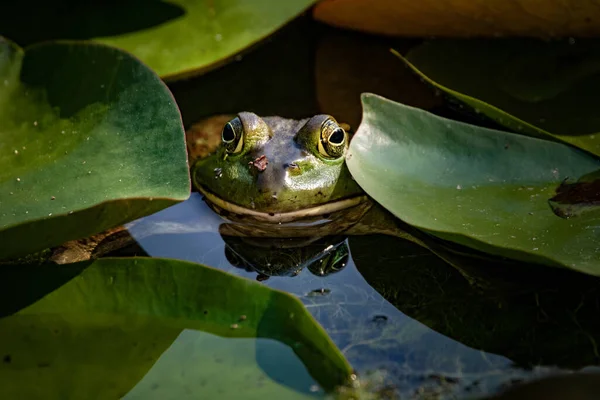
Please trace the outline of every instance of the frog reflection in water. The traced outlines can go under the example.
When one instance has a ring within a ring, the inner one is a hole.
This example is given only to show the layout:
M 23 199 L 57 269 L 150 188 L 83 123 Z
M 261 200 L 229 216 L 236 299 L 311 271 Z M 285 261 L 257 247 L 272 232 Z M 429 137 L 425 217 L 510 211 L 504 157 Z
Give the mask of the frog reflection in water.
M 258 272 L 257 280 L 263 281 L 272 276 L 296 276 L 306 267 L 314 276 L 323 277 L 342 270 L 347 265 L 349 258 L 349 252 L 345 236 L 331 236 L 324 238 L 304 238 L 300 239 L 286 238 L 257 238 L 234 236 L 223 236 L 226 245 L 225 250 L 225 255 L 230 264 L 250 272 Z

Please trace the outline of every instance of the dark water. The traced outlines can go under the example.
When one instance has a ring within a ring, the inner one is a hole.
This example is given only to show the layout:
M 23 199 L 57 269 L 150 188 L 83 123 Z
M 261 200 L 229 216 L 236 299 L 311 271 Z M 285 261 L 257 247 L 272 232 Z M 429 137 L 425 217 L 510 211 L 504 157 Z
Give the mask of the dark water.
M 360 375 L 375 388 L 391 386 L 398 395 L 412 396 L 421 393 L 439 393 L 444 399 L 459 395 L 475 395 L 493 392 L 512 382 L 530 379 L 552 373 L 561 372 L 561 368 L 550 365 L 534 367 L 520 367 L 507 357 L 476 349 L 436 332 L 419 321 L 409 317 L 389 302 L 365 280 L 359 269 L 366 270 L 370 267 L 368 260 L 362 259 L 362 263 L 358 268 L 352 257 L 352 248 L 370 247 L 373 258 L 380 256 L 375 242 L 382 243 L 380 238 L 354 237 L 350 239 L 351 258 L 343 270 L 323 277 L 318 276 L 305 269 L 295 276 L 273 276 L 262 282 L 267 286 L 285 291 L 298 296 L 331 337 Z M 133 223 L 128 229 L 150 256 L 175 258 L 206 264 L 249 279 L 256 279 L 259 273 L 251 272 L 233 265 L 227 260 L 224 241 L 217 229 L 223 221 L 208 208 L 198 194 L 194 193 L 188 201 Z M 393 238 L 386 246 L 395 247 L 396 259 L 409 271 L 423 262 L 436 265 L 453 273 L 452 268 L 425 250 L 411 243 Z M 440 283 L 439 278 L 431 276 L 433 282 Z M 472 320 L 464 322 L 476 326 Z

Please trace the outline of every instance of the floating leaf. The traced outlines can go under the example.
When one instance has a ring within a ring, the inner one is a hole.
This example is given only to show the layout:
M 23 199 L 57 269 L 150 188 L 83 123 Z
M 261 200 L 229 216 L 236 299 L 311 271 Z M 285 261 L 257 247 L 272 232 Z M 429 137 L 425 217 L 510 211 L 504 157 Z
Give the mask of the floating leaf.
M 555 215 L 547 203 L 564 178 L 582 176 L 600 168 L 598 160 L 574 148 L 557 143 L 506 132 L 492 130 L 438 117 L 425 111 L 398 104 L 372 94 L 364 94 L 363 99 L 363 120 L 352 141 L 347 159 L 351 174 L 366 192 L 403 221 L 438 236 L 487 253 L 519 260 L 566 267 L 590 274 L 600 275 L 598 236 L 600 232 L 600 216 L 590 213 L 578 218 L 564 219 Z
M 600 90 L 600 40 L 587 40 L 548 42 L 520 39 L 508 40 L 444 40 L 428 42 L 410 51 L 405 58 L 395 53 L 425 80 L 437 88 L 515 132 L 562 141 L 600 156 L 600 121 L 594 100 Z
M 15 40 L 19 44 L 24 45 L 49 39 L 90 39 L 126 50 L 138 57 L 165 79 L 178 78 L 212 69 L 229 60 L 237 53 L 263 39 L 312 5 L 316 0 L 288 0 L 274 3 L 270 0 L 217 0 L 207 1 L 185 0 L 160 1 L 76 2 L 64 0 L 41 5 L 32 13 L 29 5 L 25 3 L 19 8 L 13 7 L 10 12 L 0 12 L 0 33 Z
M 350 366 L 323 330 L 295 297 L 248 280 L 211 268 L 187 262 L 163 259 L 137 258 L 133 259 L 109 259 L 52 267 L 7 267 L 1 271 L 2 277 L 0 320 L 0 354 L 5 359 L 0 365 L 0 398 L 81 398 L 93 393 L 102 398 L 115 398 L 127 394 L 128 398 L 159 398 L 166 393 L 193 393 L 196 398 L 215 398 L 220 393 L 243 392 L 254 398 L 261 394 L 308 396 L 312 380 L 306 370 L 325 389 L 330 390 L 346 381 L 352 372 Z M 278 371 L 288 371 L 296 368 L 295 383 L 303 386 L 293 387 L 294 381 L 283 384 Z M 227 348 L 236 349 L 242 353 L 235 357 Z M 306 365 L 301 367 L 291 351 Z M 244 342 L 239 338 L 263 338 Z M 217 339 L 214 335 L 237 340 Z
M 508 36 L 560 37 L 571 36 L 597 36 L 600 32 L 600 6 L 593 0 L 548 0 L 541 2 L 526 0 L 490 0 L 474 2 L 467 0 L 454 0 L 441 3 L 437 0 L 427 0 L 416 2 L 409 0 L 325 0 L 318 3 L 314 10 L 315 19 L 336 26 L 379 34 L 418 37 L 444 36 L 459 37 L 485 36 L 489 37 Z
M 0 39 L 0 194 L 0 259 L 17 256 L 89 235 L 157 211 L 189 196 L 190 186 L 183 127 L 175 101 L 166 86 L 153 72 L 131 56 L 117 49 L 97 44 L 67 42 L 36 45 L 24 51 L 7 41 Z

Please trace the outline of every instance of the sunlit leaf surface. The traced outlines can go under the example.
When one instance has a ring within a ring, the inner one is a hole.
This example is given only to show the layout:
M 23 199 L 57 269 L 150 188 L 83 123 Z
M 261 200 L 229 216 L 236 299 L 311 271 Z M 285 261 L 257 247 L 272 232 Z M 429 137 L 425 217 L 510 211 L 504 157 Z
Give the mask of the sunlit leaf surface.
M 371 94 L 364 94 L 363 99 L 363 120 L 350 146 L 348 165 L 353 176 L 369 195 L 405 222 L 441 237 L 487 253 L 520 260 L 570 268 L 594 275 L 600 275 L 598 236 L 600 232 L 600 215 L 594 211 L 569 220 L 554 214 L 548 202 L 564 178 L 582 176 L 600 168 L 598 160 L 574 148 L 557 143 L 515 134 L 487 129 L 435 116 L 425 111 L 402 105 Z

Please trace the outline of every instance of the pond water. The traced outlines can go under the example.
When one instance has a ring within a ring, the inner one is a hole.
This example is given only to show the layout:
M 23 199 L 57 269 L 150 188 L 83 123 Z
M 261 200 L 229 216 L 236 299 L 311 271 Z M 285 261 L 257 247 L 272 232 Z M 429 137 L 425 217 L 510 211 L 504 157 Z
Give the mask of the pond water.
M 272 260 L 269 249 L 260 249 L 260 258 L 251 259 L 253 253 L 240 249 L 240 243 L 221 236 L 218 229 L 225 221 L 208 208 L 199 194 L 194 193 L 188 201 L 132 223 L 128 228 L 143 250 L 150 256 L 175 258 L 204 264 L 253 280 L 259 278 L 263 284 L 298 296 L 342 351 L 364 381 L 373 391 L 391 387 L 398 394 L 409 398 L 435 394 L 443 398 L 458 398 L 495 392 L 504 385 L 562 371 L 552 364 L 531 367 L 536 358 L 553 358 L 547 354 L 532 354 L 528 364 L 521 367 L 508 357 L 474 348 L 435 331 L 420 321 L 409 317 L 374 289 L 364 278 L 379 272 L 370 270 L 384 263 L 407 272 L 401 282 L 389 282 L 401 291 L 418 284 L 423 275 L 429 276 L 431 286 L 439 285 L 454 291 L 452 280 L 465 280 L 458 272 L 428 251 L 412 243 L 394 238 L 359 236 L 341 242 L 349 245 L 350 256 L 345 266 L 339 271 L 321 277 L 305 268 L 291 275 L 266 277 L 249 266 L 261 269 Z M 413 290 L 422 290 L 423 315 L 434 319 L 436 313 L 426 309 L 438 307 L 441 314 L 447 313 L 448 318 L 469 317 L 469 311 L 457 312 L 449 297 L 436 304 L 436 294 L 431 292 L 428 285 Z M 460 334 L 462 324 L 474 330 L 473 335 L 478 335 L 478 321 L 458 321 L 447 321 L 449 326 Z M 502 337 L 502 330 L 498 329 L 500 336 L 486 343 L 488 347 L 494 347 L 494 341 L 512 341 L 520 337 Z M 246 263 L 240 267 L 239 258 L 231 256 L 231 248 L 246 256 Z M 377 246 L 395 249 L 393 253 L 379 254 Z M 531 332 L 528 326 L 516 327 L 526 336 Z M 293 266 L 298 260 L 291 249 L 289 255 Z M 358 265 L 353 252 L 356 247 L 361 254 Z M 278 364 L 276 352 L 271 352 L 272 363 Z M 522 345 L 509 343 L 501 348 L 519 347 Z M 271 250 L 280 260 L 282 250 Z M 331 245 L 325 242 L 320 249 L 322 253 Z M 185 353 L 181 353 L 181 361 L 185 363 Z M 436 325 L 441 321 L 424 321 Z M 414 308 L 413 304 L 405 304 L 408 309 Z M 370 254 L 364 256 L 365 247 Z M 317 245 L 314 252 L 319 253 Z

